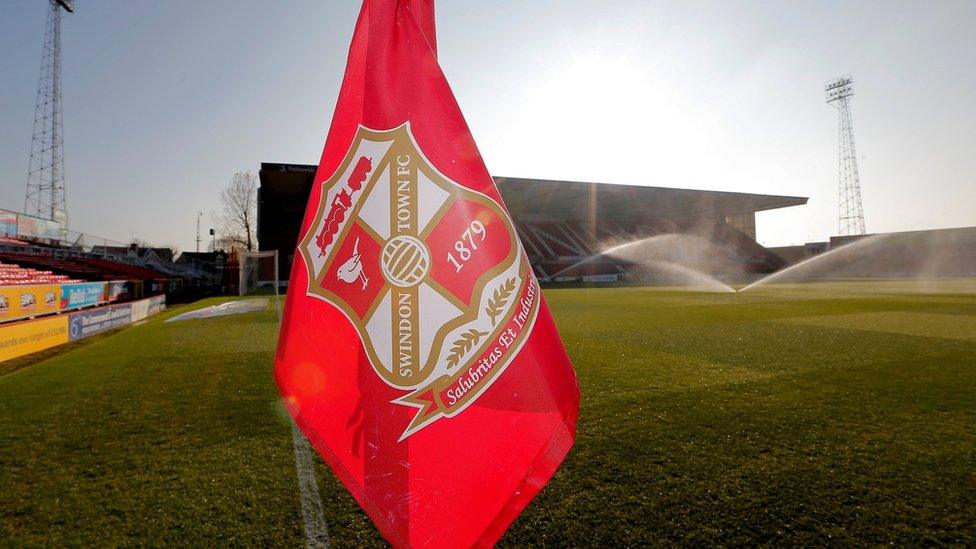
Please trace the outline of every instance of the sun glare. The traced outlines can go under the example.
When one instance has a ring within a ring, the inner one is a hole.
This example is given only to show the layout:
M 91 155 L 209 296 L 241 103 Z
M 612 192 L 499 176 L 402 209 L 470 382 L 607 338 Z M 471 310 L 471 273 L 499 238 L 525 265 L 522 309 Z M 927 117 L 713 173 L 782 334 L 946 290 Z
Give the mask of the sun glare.
M 549 164 L 548 170 L 559 172 L 558 164 L 564 165 L 567 158 L 572 158 L 572 177 L 594 177 L 625 182 L 638 164 L 655 159 L 656 181 L 660 176 L 660 170 L 692 161 L 689 143 L 696 139 L 694 118 L 674 94 L 672 83 L 659 81 L 652 69 L 630 55 L 582 52 L 568 54 L 561 62 L 543 68 L 535 79 L 523 86 L 520 104 L 511 106 L 522 114 L 514 118 L 523 132 L 546 130 L 546 138 L 537 141 L 529 155 L 527 150 L 519 159 L 527 166 L 539 171 L 540 161 Z

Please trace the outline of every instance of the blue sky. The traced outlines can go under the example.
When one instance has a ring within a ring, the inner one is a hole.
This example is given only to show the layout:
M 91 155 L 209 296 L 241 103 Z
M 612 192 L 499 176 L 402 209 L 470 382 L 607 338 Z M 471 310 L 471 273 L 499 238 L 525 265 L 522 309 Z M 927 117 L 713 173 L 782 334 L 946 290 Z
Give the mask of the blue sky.
M 847 72 L 855 76 L 853 110 L 868 232 L 975 225 L 976 213 L 976 2 L 774 2 L 500 1 L 441 0 L 437 6 L 440 60 L 492 174 L 810 196 L 810 205 L 759 215 L 758 239 L 767 246 L 821 240 L 836 232 L 836 111 L 823 102 L 823 81 Z M 287 1 L 77 0 L 77 11 L 63 21 L 65 158 L 71 228 L 119 240 L 136 239 L 193 250 L 197 210 L 205 211 L 204 232 L 219 207 L 218 195 L 236 170 L 257 171 L 261 161 L 315 163 L 319 157 L 340 81 L 359 2 Z M 46 7 L 41 0 L 4 0 L 0 28 L 0 208 L 22 210 Z

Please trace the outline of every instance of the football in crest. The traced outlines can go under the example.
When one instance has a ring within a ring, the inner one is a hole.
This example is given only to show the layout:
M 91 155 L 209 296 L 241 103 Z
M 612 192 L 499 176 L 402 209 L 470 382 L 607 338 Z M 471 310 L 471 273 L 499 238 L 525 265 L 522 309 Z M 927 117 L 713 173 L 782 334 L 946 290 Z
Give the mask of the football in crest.
M 425 244 L 416 238 L 408 235 L 397 235 L 386 241 L 382 249 L 381 268 L 383 276 L 389 283 L 399 287 L 413 287 L 420 283 L 428 273 L 430 266 L 430 254 Z

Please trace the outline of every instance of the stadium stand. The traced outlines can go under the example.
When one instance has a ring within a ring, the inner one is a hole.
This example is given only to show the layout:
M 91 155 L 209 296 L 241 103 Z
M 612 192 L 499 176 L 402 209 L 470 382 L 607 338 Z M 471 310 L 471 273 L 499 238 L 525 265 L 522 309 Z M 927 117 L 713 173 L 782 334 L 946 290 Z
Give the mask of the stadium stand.
M 60 283 L 86 281 L 129 281 L 132 291 L 127 294 L 134 298 L 166 293 L 171 301 L 213 293 L 221 288 L 221 266 L 214 266 L 199 258 L 192 257 L 180 262 L 171 261 L 174 253 L 167 249 L 152 248 L 95 246 L 90 251 L 58 246 L 52 243 L 25 242 L 9 238 L 0 243 L 0 268 L 7 279 L 0 278 L 0 286 L 6 284 L 5 280 L 20 284 L 39 283 Z
M 755 212 L 804 204 L 808 198 L 782 196 L 550 180 L 495 177 L 496 184 L 516 224 L 516 228 L 536 275 L 545 283 L 562 270 L 561 278 L 609 282 L 625 278 L 630 265 L 625 261 L 597 258 L 576 266 L 581 260 L 617 244 L 656 235 L 675 234 L 695 235 L 727 250 L 733 261 L 739 263 L 743 272 L 766 273 L 782 267 L 786 261 L 756 242 Z M 258 242 L 261 251 L 278 250 L 282 260 L 279 265 L 281 280 L 287 280 L 299 234 L 302 217 L 316 171 L 315 165 L 262 163 L 259 174 L 261 183 L 258 193 Z
M 603 281 L 626 278 L 632 264 L 623 260 L 592 256 L 615 245 L 659 235 L 679 234 L 696 236 L 726 251 L 727 259 L 738 264 L 743 272 L 760 273 L 770 272 L 785 266 L 785 261 L 755 241 L 755 212 L 803 204 L 807 198 L 577 182 L 497 177 L 496 183 L 516 223 L 517 230 L 538 276 L 544 281 L 551 281 L 558 272 L 560 281 L 573 279 Z M 707 271 L 709 265 L 698 265 Z
M 225 290 L 227 254 L 223 252 L 205 254 L 193 253 L 177 258 L 174 250 L 166 247 L 147 247 L 133 243 L 128 245 L 89 234 L 66 230 L 60 222 L 28 215 L 10 210 L 0 210 L 3 218 L 0 230 L 0 285 L 49 284 L 76 282 L 108 282 L 112 301 L 165 294 L 169 302 L 193 299 Z

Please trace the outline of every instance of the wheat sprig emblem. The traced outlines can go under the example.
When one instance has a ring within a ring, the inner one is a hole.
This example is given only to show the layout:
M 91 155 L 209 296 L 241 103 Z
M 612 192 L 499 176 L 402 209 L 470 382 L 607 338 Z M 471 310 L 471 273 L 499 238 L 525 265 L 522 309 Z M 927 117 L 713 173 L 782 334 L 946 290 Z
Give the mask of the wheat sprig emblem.
M 461 335 L 459 339 L 455 341 L 451 349 L 450 354 L 447 360 L 447 364 L 449 368 L 454 368 L 457 364 L 462 356 L 466 354 L 471 348 L 479 342 L 481 338 L 488 334 L 486 332 L 482 332 L 476 329 L 469 329 Z
M 503 312 L 504 308 L 515 289 L 516 285 L 516 278 L 512 277 L 502 283 L 499 287 L 495 289 L 489 301 L 485 311 L 489 316 L 493 325 L 495 325 L 497 316 Z

